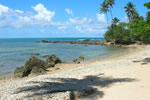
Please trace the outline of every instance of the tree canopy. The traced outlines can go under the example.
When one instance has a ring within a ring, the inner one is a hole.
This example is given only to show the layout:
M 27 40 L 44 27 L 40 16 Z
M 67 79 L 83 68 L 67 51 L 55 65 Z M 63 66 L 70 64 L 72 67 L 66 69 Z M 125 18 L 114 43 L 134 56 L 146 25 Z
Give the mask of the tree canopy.
M 150 11 L 147 12 L 147 15 L 145 19 L 143 16 L 140 16 L 136 9 L 136 7 L 132 2 L 128 2 L 124 8 L 129 20 L 129 22 L 127 23 L 119 22 L 121 21 L 117 18 L 116 17 L 112 19 L 112 21 L 111 25 L 108 26 L 108 29 L 106 33 L 105 32 L 105 37 L 106 41 L 111 42 L 118 44 L 129 44 L 134 43 L 138 41 L 145 43 L 150 43 Z M 114 5 L 114 3 L 115 5 L 114 0 L 105 0 L 103 3 L 107 9 L 107 12 L 111 10 L 108 10 L 108 8 L 112 8 L 111 4 Z M 149 9 L 150 9 L 150 2 L 143 4 L 143 6 L 144 6 Z M 114 2 L 112 3 L 108 3 L 110 2 Z

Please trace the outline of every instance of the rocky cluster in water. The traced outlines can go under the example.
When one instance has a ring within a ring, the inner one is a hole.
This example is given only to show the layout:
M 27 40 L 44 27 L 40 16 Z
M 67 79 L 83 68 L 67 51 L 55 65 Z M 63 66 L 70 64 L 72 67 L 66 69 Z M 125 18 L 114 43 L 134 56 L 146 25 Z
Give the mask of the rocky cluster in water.
M 97 40 L 90 40 L 76 41 L 53 41 L 41 40 L 43 41 L 38 41 L 38 43 L 64 43 L 77 44 L 91 45 L 114 45 L 114 44 L 109 42 Z
M 57 64 L 63 62 L 55 55 L 48 55 L 46 56 L 47 60 L 48 61 L 44 61 L 36 57 L 32 56 L 30 57 L 28 61 L 27 61 L 23 67 L 17 67 L 14 72 L 14 76 L 17 77 L 21 78 L 31 75 L 38 75 L 45 74 L 47 69 L 51 67 L 53 67 Z

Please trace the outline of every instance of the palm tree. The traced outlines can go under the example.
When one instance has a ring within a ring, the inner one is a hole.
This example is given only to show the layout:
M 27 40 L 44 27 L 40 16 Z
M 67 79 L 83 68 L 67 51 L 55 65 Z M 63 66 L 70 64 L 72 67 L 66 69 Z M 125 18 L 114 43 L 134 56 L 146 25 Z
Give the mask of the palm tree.
M 108 8 L 108 3 L 107 5 L 106 0 L 101 4 L 100 12 L 104 13 L 105 14 L 106 14 L 108 26 L 109 26 L 109 19 L 107 13 L 109 11 Z
M 127 13 L 127 14 L 129 21 L 130 21 L 136 11 L 135 7 L 134 9 L 135 5 L 132 4 L 132 2 L 128 2 L 124 8 L 126 13 Z
M 146 18 L 147 22 L 149 22 L 150 24 L 150 11 L 147 12 L 147 17 Z M 150 9 L 150 2 L 146 3 L 143 5 L 149 9 Z
M 112 21 L 112 23 L 110 27 L 109 28 L 109 29 L 113 35 L 113 31 L 116 26 L 117 26 L 117 22 L 118 24 L 120 20 L 119 19 L 115 17 Z
M 119 19 L 115 17 L 112 21 L 113 24 L 117 24 L 120 20 Z
M 143 5 L 149 9 L 150 9 L 150 2 L 146 3 Z
M 107 0 L 107 4 L 109 7 L 112 19 L 113 21 L 113 16 L 111 8 L 113 8 L 113 5 L 115 5 L 115 0 Z

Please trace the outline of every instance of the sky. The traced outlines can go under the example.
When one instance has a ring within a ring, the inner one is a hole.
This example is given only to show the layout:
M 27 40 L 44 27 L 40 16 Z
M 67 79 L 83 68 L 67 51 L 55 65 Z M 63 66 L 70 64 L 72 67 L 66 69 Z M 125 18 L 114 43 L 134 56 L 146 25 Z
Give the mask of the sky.
M 100 4 L 104 1 L 102 0 L 0 0 L 0 38 L 35 38 L 46 37 L 50 38 L 57 37 L 103 37 L 103 36 L 107 29 L 107 23 L 106 16 L 102 13 L 99 12 Z M 131 1 L 135 5 L 136 5 L 137 10 L 141 16 L 146 16 L 146 12 L 149 11 L 144 6 L 143 7 L 144 3 L 149 2 L 149 0 L 115 0 L 115 4 L 112 10 L 113 14 L 113 16 L 118 18 L 123 22 L 127 22 L 127 16 L 125 12 L 124 11 L 124 7 L 127 3 Z M 109 21 L 111 21 L 111 18 L 110 13 L 108 13 L 109 17 Z

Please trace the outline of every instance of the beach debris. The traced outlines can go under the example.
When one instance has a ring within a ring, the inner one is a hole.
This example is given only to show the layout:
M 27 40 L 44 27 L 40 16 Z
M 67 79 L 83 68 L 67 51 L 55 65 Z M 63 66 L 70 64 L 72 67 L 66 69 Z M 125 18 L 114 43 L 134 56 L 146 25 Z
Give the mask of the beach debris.
M 14 72 L 14 76 L 17 77 L 21 78 L 24 77 L 29 76 L 27 75 L 32 74 L 39 75 L 44 74 L 46 73 L 46 69 L 51 68 L 49 67 L 53 67 L 57 64 L 62 62 L 61 61 L 56 55 L 49 55 L 48 59 L 47 57 L 47 62 L 44 61 L 40 59 L 33 56 L 30 57 L 28 61 L 27 61 L 23 67 L 17 67 L 15 71 Z

